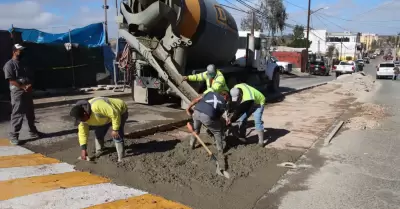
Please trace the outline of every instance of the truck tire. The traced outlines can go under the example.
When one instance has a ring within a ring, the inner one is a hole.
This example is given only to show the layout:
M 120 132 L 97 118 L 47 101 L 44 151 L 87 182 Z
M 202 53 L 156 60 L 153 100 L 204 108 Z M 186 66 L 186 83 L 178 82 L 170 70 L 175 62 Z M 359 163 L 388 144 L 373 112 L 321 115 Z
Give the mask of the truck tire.
M 275 70 L 274 75 L 273 73 L 272 81 L 271 81 L 269 86 L 268 87 L 268 91 L 272 93 L 279 92 L 280 78 L 280 70 L 278 69 L 279 70 Z

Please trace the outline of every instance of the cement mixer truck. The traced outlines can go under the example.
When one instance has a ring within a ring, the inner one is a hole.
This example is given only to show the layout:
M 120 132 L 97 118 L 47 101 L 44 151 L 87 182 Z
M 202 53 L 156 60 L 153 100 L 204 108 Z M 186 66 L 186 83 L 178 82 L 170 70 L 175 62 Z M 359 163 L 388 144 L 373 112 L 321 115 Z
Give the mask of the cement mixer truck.
M 273 60 L 268 58 L 267 39 L 256 39 L 249 37 L 246 45 L 258 47 L 260 52 L 254 57 L 254 48 L 248 50 L 246 67 L 234 65 L 236 59 L 235 54 L 239 45 L 238 29 L 235 21 L 231 14 L 214 0 L 126 0 L 120 2 L 117 20 L 119 37 L 123 38 L 127 43 L 124 50 L 117 59 L 118 69 L 124 72 L 130 80 L 132 95 L 136 102 L 150 104 L 154 103 L 165 95 L 174 95 L 181 99 L 181 106 L 185 107 L 191 100 L 198 96 L 199 86 L 182 80 L 182 76 L 205 71 L 207 64 L 214 64 L 222 71 L 230 88 L 235 84 L 245 82 L 258 88 L 262 89 L 266 88 L 270 91 L 278 91 L 280 78 L 279 68 Z

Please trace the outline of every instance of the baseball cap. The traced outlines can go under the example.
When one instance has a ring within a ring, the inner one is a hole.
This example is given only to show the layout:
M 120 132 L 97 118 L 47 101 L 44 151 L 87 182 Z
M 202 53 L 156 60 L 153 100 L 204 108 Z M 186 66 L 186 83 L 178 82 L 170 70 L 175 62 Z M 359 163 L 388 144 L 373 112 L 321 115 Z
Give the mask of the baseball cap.
M 13 47 L 13 50 L 23 50 L 27 47 L 25 47 L 19 44 L 15 44 Z
M 73 106 L 70 112 L 70 116 L 74 118 L 75 120 L 75 125 L 78 125 L 81 121 L 81 120 L 84 115 L 84 108 L 80 105 L 76 105 L 74 106 Z
M 230 90 L 230 94 L 231 96 L 232 102 L 234 102 L 238 101 L 238 99 L 240 92 L 238 88 L 233 88 Z

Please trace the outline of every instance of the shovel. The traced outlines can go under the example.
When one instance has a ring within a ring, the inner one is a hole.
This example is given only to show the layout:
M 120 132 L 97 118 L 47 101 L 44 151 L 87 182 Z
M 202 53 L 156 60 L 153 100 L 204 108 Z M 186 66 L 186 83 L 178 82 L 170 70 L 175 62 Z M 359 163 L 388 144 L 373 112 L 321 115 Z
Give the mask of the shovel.
M 198 135 L 193 129 L 192 125 L 188 122 L 187 125 L 188 130 L 193 134 L 200 143 L 206 150 L 207 152 L 210 156 L 211 160 L 215 162 L 216 164 L 216 173 L 219 175 L 229 179 L 230 178 L 230 174 L 222 169 L 221 168 L 215 156 L 204 143 Z

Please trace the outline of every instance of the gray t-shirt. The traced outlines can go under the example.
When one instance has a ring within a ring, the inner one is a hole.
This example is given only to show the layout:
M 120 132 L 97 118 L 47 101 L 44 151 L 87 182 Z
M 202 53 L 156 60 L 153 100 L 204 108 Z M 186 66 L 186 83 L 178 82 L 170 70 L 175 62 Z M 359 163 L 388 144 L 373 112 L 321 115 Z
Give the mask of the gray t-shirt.
M 5 78 L 6 80 L 10 79 L 15 80 L 19 83 L 22 84 L 26 84 L 31 83 L 30 74 L 28 68 L 19 61 L 12 59 L 5 64 L 3 69 L 5 76 Z M 14 87 L 10 85 L 10 88 L 12 91 Z

